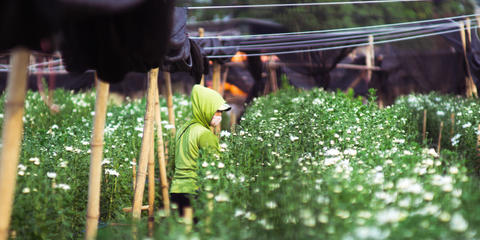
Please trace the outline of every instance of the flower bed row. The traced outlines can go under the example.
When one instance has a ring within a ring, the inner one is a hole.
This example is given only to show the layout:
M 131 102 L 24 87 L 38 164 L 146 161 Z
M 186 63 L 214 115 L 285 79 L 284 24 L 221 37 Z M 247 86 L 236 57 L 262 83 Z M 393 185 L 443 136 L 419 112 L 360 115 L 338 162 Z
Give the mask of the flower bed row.
M 28 92 L 25 106 L 24 127 L 24 136 L 18 172 L 16 193 L 11 224 L 12 233 L 21 239 L 62 239 L 83 238 L 87 203 L 91 132 L 94 112 L 95 92 L 75 94 L 57 89 L 54 100 L 60 105 L 61 111 L 57 114 L 51 114 L 38 93 Z M 129 216 L 122 212 L 122 208 L 131 206 L 133 197 L 132 172 L 133 158 L 138 159 L 144 120 L 145 100 L 133 100 L 121 105 L 109 104 L 106 118 L 105 139 L 101 196 L 101 226 L 116 219 L 122 219 Z M 190 106 L 184 96 L 174 96 L 177 124 L 182 124 L 190 112 Z M 171 140 L 168 131 L 171 127 L 167 121 L 163 121 L 165 140 Z M 162 120 L 167 120 L 167 107 L 161 107 Z M 161 106 L 166 106 L 166 99 L 160 99 Z M 0 112 L 4 112 L 1 104 Z M 3 122 L 3 114 L 0 118 Z
M 480 158 L 476 149 L 478 135 L 480 135 L 479 129 L 480 119 L 480 105 L 478 100 L 462 98 L 463 97 L 439 95 L 435 93 L 431 93 L 427 95 L 410 95 L 397 100 L 396 105 L 400 105 L 408 108 L 416 117 L 417 128 L 419 132 L 423 131 L 423 125 L 424 111 L 426 111 L 426 131 L 428 138 L 426 143 L 436 148 L 438 147 L 438 141 L 440 133 L 440 125 L 443 124 L 441 143 L 440 147 L 457 153 L 469 160 L 467 163 L 468 168 L 477 175 L 480 175 L 478 171 L 480 167 Z M 421 141 L 419 136 L 418 141 Z
M 468 176 L 467 155 L 448 150 L 439 154 L 430 145 L 419 142 L 418 115 L 410 105 L 401 103 L 385 109 L 378 109 L 372 98 L 368 104 L 343 93 L 331 93 L 316 89 L 308 92 L 298 92 L 294 90 L 285 90 L 273 95 L 257 99 L 249 109 L 234 133 L 224 133 L 222 139 L 223 154 L 220 159 L 206 157 L 199 162 L 202 189 L 196 205 L 196 216 L 201 220 L 195 227 L 195 231 L 186 236 L 191 238 L 210 239 L 425 239 L 475 239 L 479 237 L 480 211 L 477 205 L 480 199 L 478 178 Z M 160 220 L 155 237 L 159 238 L 176 239 L 185 236 L 184 226 L 171 219 Z M 462 142 L 467 148 L 475 148 L 475 144 Z M 214 209 L 208 210 L 212 202 Z
M 183 237 L 209 239 L 401 239 L 474 239 L 479 237 L 480 209 L 477 205 L 480 200 L 478 179 L 469 175 L 472 159 L 475 147 L 476 134 L 470 132 L 479 122 L 479 112 L 474 110 L 478 101 L 458 101 L 453 97 L 441 97 L 436 95 L 407 97 L 391 107 L 379 110 L 372 99 L 366 104 L 350 95 L 326 92 L 318 89 L 306 92 L 289 89 L 255 100 L 234 132 L 221 132 L 222 156 L 218 159 L 205 154 L 199 161 L 202 188 L 195 204 L 195 215 L 200 220 L 188 236 L 179 217 L 162 218 L 163 212 L 158 212 L 154 238 L 177 239 Z M 88 183 L 89 147 L 94 94 L 74 94 L 58 91 L 55 98 L 62 103 L 62 112 L 58 115 L 50 115 L 37 93 L 28 93 L 25 121 L 25 134 L 12 223 L 12 227 L 18 237 L 39 239 L 62 238 L 81 238 L 84 225 Z M 102 222 L 128 222 L 129 215 L 120 211 L 132 203 L 132 158 L 138 158 L 145 101 L 132 101 L 122 106 L 109 106 L 107 120 L 104 171 L 101 202 Z M 449 131 L 449 111 L 441 106 L 448 101 L 456 106 L 455 134 L 462 134 L 455 146 L 449 133 L 445 133 L 440 155 L 434 150 L 436 122 L 445 121 L 445 131 Z M 102 226 L 99 233 L 100 239 L 121 238 L 131 235 L 129 226 Z M 188 101 L 180 97 L 175 99 L 178 124 L 187 118 L 189 110 Z M 421 126 L 423 109 L 428 107 L 429 141 L 421 142 Z M 138 235 L 146 236 L 146 228 L 139 228 Z M 429 98 L 432 104 L 424 104 Z M 161 116 L 166 119 L 165 110 Z

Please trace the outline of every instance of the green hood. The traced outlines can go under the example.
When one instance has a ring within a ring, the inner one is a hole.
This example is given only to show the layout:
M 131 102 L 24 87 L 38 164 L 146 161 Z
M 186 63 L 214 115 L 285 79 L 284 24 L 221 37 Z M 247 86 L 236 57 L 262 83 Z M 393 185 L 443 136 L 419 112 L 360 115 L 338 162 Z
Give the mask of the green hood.
M 204 87 L 200 85 L 195 85 L 192 90 L 191 97 L 193 116 L 192 122 L 196 122 L 209 129 L 211 120 L 216 112 L 225 102 L 225 101 L 219 93 L 211 89 Z
M 186 193 L 195 194 L 199 187 L 197 186 L 198 174 L 198 165 L 197 161 L 201 149 L 210 149 L 219 154 L 219 141 L 209 128 L 211 119 L 219 107 L 225 102 L 219 93 L 213 90 L 204 87 L 200 85 L 195 85 L 192 90 L 191 97 L 193 115 L 193 119 L 182 126 L 177 132 L 175 146 L 175 157 L 174 164 L 175 170 L 170 191 L 173 193 Z

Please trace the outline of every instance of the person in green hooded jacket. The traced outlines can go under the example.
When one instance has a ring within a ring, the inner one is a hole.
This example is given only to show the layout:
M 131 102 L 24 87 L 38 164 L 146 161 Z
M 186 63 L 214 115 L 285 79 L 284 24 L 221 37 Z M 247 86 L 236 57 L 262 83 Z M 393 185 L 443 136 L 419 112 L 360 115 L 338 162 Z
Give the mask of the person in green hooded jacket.
M 219 125 L 221 121 L 221 112 L 230 110 L 231 108 L 217 91 L 196 84 L 191 91 L 191 99 L 193 118 L 182 126 L 177 132 L 175 139 L 175 147 L 174 174 L 170 190 L 172 203 L 177 204 L 180 215 L 184 215 L 183 208 L 191 206 L 190 199 L 195 198 L 198 189 L 197 180 L 198 176 L 197 172 L 198 168 L 197 159 L 201 149 L 213 151 L 214 153 L 219 154 L 219 142 L 218 137 L 213 134 L 210 128 Z

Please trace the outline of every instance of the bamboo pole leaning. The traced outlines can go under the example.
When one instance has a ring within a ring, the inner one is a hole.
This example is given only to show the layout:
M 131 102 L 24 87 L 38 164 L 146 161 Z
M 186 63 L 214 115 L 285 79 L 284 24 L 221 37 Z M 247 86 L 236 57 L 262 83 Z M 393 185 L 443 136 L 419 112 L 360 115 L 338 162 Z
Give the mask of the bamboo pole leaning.
M 222 97 L 224 96 L 226 82 L 227 82 L 228 75 L 229 71 L 229 67 L 227 66 L 226 65 L 224 73 L 222 75 L 220 83 L 219 92 Z
M 219 63 L 215 62 L 213 64 L 212 84 L 212 89 L 218 92 L 220 92 L 221 70 L 221 66 Z
M 170 204 L 168 190 L 168 183 L 166 171 L 166 164 L 165 153 L 162 128 L 161 119 L 161 114 L 160 110 L 159 97 L 158 88 L 155 92 L 155 119 L 157 134 L 157 152 L 159 164 L 159 168 L 161 183 L 162 195 L 164 210 L 167 217 L 170 212 Z
M 468 41 L 471 42 L 472 40 L 472 36 L 471 38 L 472 33 L 471 26 L 471 21 L 468 17 L 465 22 L 467 34 L 468 34 Z
M 199 37 L 204 37 L 204 32 L 205 32 L 204 28 L 198 28 Z M 202 74 L 201 81 L 200 80 L 200 85 L 205 86 L 205 78 L 204 74 Z
M 366 51 L 365 57 L 366 65 L 369 70 L 367 70 L 367 74 L 366 79 L 367 84 L 369 84 L 371 80 L 372 76 L 372 70 L 370 70 L 375 64 L 374 65 L 375 60 L 374 49 L 374 40 L 373 35 L 369 35 L 368 40 L 369 44 Z
M 220 89 L 221 73 L 221 66 L 219 63 L 215 62 L 214 61 L 213 65 L 212 86 L 213 90 L 218 91 L 216 92 L 220 93 Z M 220 132 L 221 126 L 219 125 L 215 127 L 214 126 L 213 131 L 216 135 L 217 134 Z
M 478 29 L 479 31 L 480 29 L 480 25 L 478 25 L 479 22 L 480 24 L 480 15 L 477 15 L 476 17 Z M 479 35 L 479 37 L 480 37 L 480 36 Z
M 274 66 L 275 61 L 274 61 L 273 57 L 271 57 L 268 64 L 269 68 L 269 77 L 271 89 L 271 91 L 275 93 L 276 92 L 278 88 L 277 75 L 277 70 L 276 66 Z
M 121 210 L 126 213 L 132 212 L 132 207 L 126 207 Z M 141 207 L 141 211 L 144 211 L 149 209 L 149 206 L 148 205 L 144 205 Z
M 153 235 L 154 217 L 154 213 L 155 191 L 155 164 L 154 143 L 154 132 L 152 127 L 151 137 L 150 135 L 151 140 L 150 151 L 148 162 L 148 207 L 149 205 L 148 212 L 148 226 L 149 236 Z
M 467 17 L 465 25 L 466 24 L 467 35 L 466 39 L 468 40 L 468 45 L 470 49 L 472 48 L 472 37 L 471 20 L 468 18 Z M 473 80 L 472 74 L 471 73 L 471 69 L 468 69 L 469 71 L 469 76 L 472 87 L 472 93 L 475 98 L 478 98 L 478 91 L 476 85 Z M 466 63 L 468 66 L 470 68 L 469 64 L 467 61 Z M 466 50 L 465 53 L 466 55 Z
M 158 76 L 158 68 L 150 70 L 148 80 L 148 88 L 146 108 L 141 149 L 135 191 L 134 195 L 132 215 L 135 220 L 140 219 L 141 215 L 141 209 L 145 185 L 147 166 L 149 154 L 150 154 L 151 140 L 153 128 L 153 118 L 154 96 L 154 89 L 156 89 Z
M 133 191 L 135 191 L 136 177 L 136 170 L 137 162 L 135 158 L 133 158 L 132 174 L 133 181 L 132 186 Z
M 437 149 L 437 153 L 440 154 L 441 146 L 442 133 L 444 125 L 443 121 L 440 122 L 439 133 L 438 142 Z
M 480 155 L 480 123 L 478 127 L 477 143 L 477 151 L 479 157 Z
M 99 81 L 95 73 L 96 89 L 96 93 L 95 110 L 94 121 L 91 144 L 91 157 L 89 175 L 88 200 L 87 211 L 86 234 L 84 239 L 90 240 L 96 238 L 98 223 L 100 212 L 100 201 L 101 179 L 101 164 L 103 156 L 103 149 L 104 131 L 108 97 L 109 91 L 109 84 Z
M 168 110 L 169 124 L 173 126 L 171 129 L 172 136 L 175 136 L 176 129 L 175 126 L 175 115 L 173 107 L 173 94 L 171 82 L 171 74 L 168 72 L 163 72 L 163 74 L 165 82 L 166 90 L 167 106 Z
M 465 25 L 462 21 L 460 24 L 460 35 L 463 48 L 463 50 L 464 58 L 466 66 L 466 70 L 467 70 L 465 78 L 466 94 L 467 97 L 478 97 L 478 95 L 477 90 L 472 77 L 470 66 L 468 61 L 467 52 L 467 37 L 465 33 Z
M 455 123 L 455 113 L 451 113 L 450 119 L 451 121 L 451 125 L 450 134 L 452 137 L 454 133 Z
M 56 104 L 54 102 L 54 98 L 55 80 L 55 74 L 51 74 L 49 77 L 48 90 L 48 105 L 50 109 L 53 113 L 57 113 L 60 111 L 60 107 Z M 51 71 L 53 63 L 49 63 L 48 67 L 49 69 L 49 71 Z
M 3 123 L 2 142 L 0 157 L 0 240 L 6 240 L 8 237 L 8 232 L 16 184 L 17 168 L 21 145 L 23 125 L 22 119 L 24 111 L 24 106 L 26 91 L 27 73 L 27 69 L 29 61 L 29 50 L 22 48 L 17 48 L 12 51 L 10 61 L 12 67 L 8 77 L 5 107 L 5 118 Z
M 185 207 L 184 210 L 184 220 L 186 227 L 185 229 L 186 233 L 190 233 L 192 229 L 193 221 L 193 208 L 191 207 Z
M 427 112 L 426 108 L 423 112 L 423 121 L 422 136 L 422 142 L 424 142 L 426 138 L 426 133 L 427 117 Z

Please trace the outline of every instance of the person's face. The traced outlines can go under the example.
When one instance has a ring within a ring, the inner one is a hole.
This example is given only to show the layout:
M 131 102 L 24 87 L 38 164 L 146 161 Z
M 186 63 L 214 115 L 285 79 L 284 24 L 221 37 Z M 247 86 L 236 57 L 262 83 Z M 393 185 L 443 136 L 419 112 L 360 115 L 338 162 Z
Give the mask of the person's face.
M 221 117 L 222 113 L 221 111 L 217 111 L 212 118 L 210 125 L 214 127 L 218 126 L 220 123 L 222 119 Z

